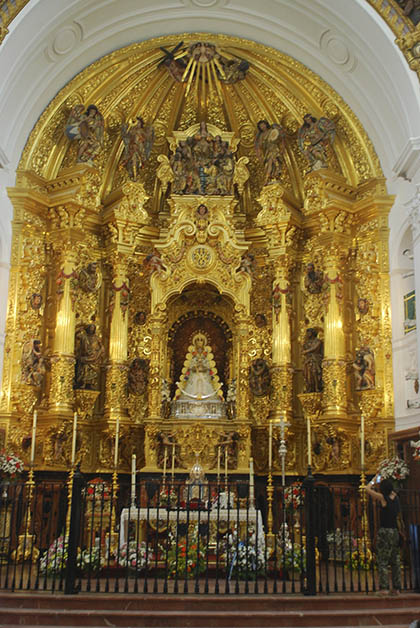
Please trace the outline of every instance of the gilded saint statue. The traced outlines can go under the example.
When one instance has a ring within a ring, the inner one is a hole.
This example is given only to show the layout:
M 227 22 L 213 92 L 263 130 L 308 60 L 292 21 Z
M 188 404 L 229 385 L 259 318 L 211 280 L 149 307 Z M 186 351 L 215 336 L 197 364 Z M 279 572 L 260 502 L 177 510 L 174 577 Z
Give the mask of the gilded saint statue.
M 310 393 L 317 392 L 321 392 L 323 387 L 322 376 L 323 342 L 318 337 L 318 331 L 314 328 L 308 328 L 302 350 L 303 356 L 303 371 L 305 382 L 305 392 Z
M 136 122 L 130 126 L 130 124 L 123 124 L 121 131 L 124 147 L 121 164 L 127 171 L 131 180 L 137 181 L 139 172 L 143 167 L 145 163 L 149 158 L 153 146 L 154 138 L 154 128 L 150 125 L 146 125 L 141 117 L 137 117 Z
M 29 385 L 39 387 L 42 385 L 46 370 L 45 359 L 41 350 L 41 341 L 37 339 L 32 339 L 24 344 L 22 351 L 21 374 L 23 382 Z
M 374 355 L 371 349 L 367 347 L 364 347 L 356 352 L 356 358 L 353 363 L 353 367 L 355 375 L 356 386 L 356 390 L 375 389 L 375 362 Z
M 98 390 L 100 369 L 102 365 L 104 354 L 104 347 L 100 339 L 96 334 L 96 326 L 91 323 L 80 330 L 76 333 L 75 352 L 76 361 L 75 380 L 74 389 Z
M 257 132 L 255 138 L 255 148 L 257 156 L 263 164 L 265 174 L 264 185 L 272 181 L 279 180 L 281 175 L 283 155 L 285 148 L 284 140 L 286 135 L 284 129 L 278 124 L 269 124 L 267 120 L 260 120 L 257 125 Z
M 318 119 L 309 114 L 304 114 L 304 122 L 298 133 L 298 141 L 300 149 L 307 159 L 310 166 L 310 171 L 328 167 L 328 146 L 332 145 L 335 138 L 335 125 L 333 121 L 323 117 Z
M 225 412 L 223 395 L 212 351 L 204 334 L 200 332 L 195 334 L 188 349 L 180 380 L 177 384 L 174 404 L 176 416 L 194 416 L 198 418 L 206 418 L 224 416 Z
M 102 148 L 104 135 L 104 118 L 95 105 L 90 104 L 84 112 L 84 105 L 78 104 L 73 107 L 68 118 L 65 129 L 66 136 L 71 140 L 78 140 L 79 146 L 77 156 L 77 162 L 86 164 L 92 166 L 95 159 Z

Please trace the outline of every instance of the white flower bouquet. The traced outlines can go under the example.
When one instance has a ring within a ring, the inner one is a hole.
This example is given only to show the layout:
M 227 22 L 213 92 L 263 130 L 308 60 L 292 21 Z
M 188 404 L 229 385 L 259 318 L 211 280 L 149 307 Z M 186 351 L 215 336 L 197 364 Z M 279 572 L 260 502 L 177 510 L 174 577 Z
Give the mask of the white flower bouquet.
M 380 464 L 378 472 L 382 479 L 390 479 L 399 481 L 404 479 L 408 477 L 409 473 L 409 469 L 405 461 L 398 457 L 395 458 L 383 460 Z
M 15 477 L 18 473 L 22 473 L 24 469 L 24 462 L 13 453 L 7 454 L 4 451 L 0 453 L 0 474 L 8 475 L 10 477 Z
M 236 527 L 227 537 L 226 550 L 223 556 L 228 570 L 229 579 L 236 576 L 240 579 L 255 579 L 256 575 L 262 572 L 265 562 L 265 547 L 261 536 L 258 540 L 254 529 L 250 527 L 246 540 L 239 539 Z
M 119 566 L 135 571 L 141 571 L 153 558 L 150 546 L 147 552 L 147 547 L 145 542 L 138 543 L 134 540 L 122 545 L 119 551 L 118 562 Z

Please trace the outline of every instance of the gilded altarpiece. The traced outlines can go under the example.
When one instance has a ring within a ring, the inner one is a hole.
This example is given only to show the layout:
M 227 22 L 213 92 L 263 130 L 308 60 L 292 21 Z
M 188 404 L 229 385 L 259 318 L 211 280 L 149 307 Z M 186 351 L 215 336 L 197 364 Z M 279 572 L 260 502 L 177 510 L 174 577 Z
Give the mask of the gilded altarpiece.
M 377 156 L 359 121 L 336 93 L 318 77 L 292 59 L 262 45 L 230 37 L 190 34 L 131 45 L 97 62 L 75 77 L 48 106 L 30 135 L 10 197 L 14 207 L 13 234 L 0 421 L 7 447 L 29 459 L 33 411 L 38 411 L 35 469 L 51 472 L 69 470 L 73 413 L 78 412 L 76 459 L 84 472 L 101 473 L 113 470 L 115 431 L 119 425 L 118 471 L 128 473 L 133 452 L 143 473 L 186 473 L 198 458 L 206 473 L 247 473 L 252 455 L 257 474 L 267 473 L 269 421 L 273 422 L 273 471 L 280 474 L 280 422 L 286 420 L 286 473 L 303 475 L 310 446 L 313 471 L 324 474 L 360 473 L 360 416 L 365 417 L 367 471 L 373 471 L 387 452 L 387 433 L 394 428 L 393 408 L 387 216 L 393 200 L 387 193 Z M 158 61 L 162 48 L 169 49 L 183 39 L 185 46 L 208 39 L 234 63 L 193 75 Z M 79 113 L 94 102 L 96 133 L 88 147 L 72 137 Z M 307 128 L 327 129 L 321 149 Z M 129 152 L 134 131 L 140 133 L 142 152 Z M 196 160 L 197 172 L 184 172 L 187 159 Z M 218 157 L 209 164 L 204 155 L 210 145 Z M 307 422 L 311 424 L 311 442 L 307 441 Z

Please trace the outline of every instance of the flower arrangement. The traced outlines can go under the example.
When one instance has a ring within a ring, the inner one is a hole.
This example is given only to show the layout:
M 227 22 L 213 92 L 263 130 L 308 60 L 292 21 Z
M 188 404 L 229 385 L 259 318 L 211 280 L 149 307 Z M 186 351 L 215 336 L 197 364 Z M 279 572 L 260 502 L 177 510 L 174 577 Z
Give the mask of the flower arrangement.
M 111 494 L 111 487 L 109 483 L 101 478 L 99 477 L 90 480 L 87 484 L 86 489 L 86 493 L 89 499 L 99 499 L 103 498 L 105 499 L 109 499 Z
M 262 572 L 265 561 L 265 546 L 263 538 L 257 538 L 254 528 L 249 528 L 247 537 L 244 541 L 238 538 L 238 532 L 235 526 L 233 531 L 229 533 L 227 537 L 226 548 L 223 559 L 229 572 L 229 580 L 232 576 L 241 579 L 255 579 L 256 575 Z
M 79 569 L 84 572 L 94 572 L 98 571 L 105 565 L 106 559 L 104 554 L 98 546 L 92 546 L 91 548 L 80 551 L 78 551 L 77 562 Z
M 356 540 L 352 532 L 350 531 L 344 531 L 338 528 L 336 530 L 327 534 L 326 537 L 329 547 L 329 557 L 335 559 L 344 560 L 346 553 L 354 544 Z
M 364 551 L 360 551 L 356 549 L 350 553 L 350 551 L 347 555 L 346 560 L 346 566 L 350 569 L 356 571 L 360 570 L 365 571 L 369 571 L 371 567 L 373 557 L 371 552 L 368 548 Z
M 306 568 L 306 550 L 301 544 L 296 543 L 294 544 L 288 544 L 285 548 L 280 557 L 279 564 L 287 570 L 291 570 L 295 571 L 299 573 L 304 572 Z
M 146 542 L 137 543 L 134 539 L 122 545 L 119 551 L 118 563 L 122 567 L 128 568 L 131 570 L 139 572 L 147 565 L 147 563 L 153 560 L 151 548 L 147 548 Z
M 400 481 L 408 477 L 409 473 L 409 469 L 406 463 L 399 457 L 397 457 L 390 459 L 386 459 L 381 462 L 378 470 L 378 474 L 380 474 L 382 479 L 390 479 Z
M 172 534 L 168 539 L 169 546 L 168 555 L 168 566 L 169 574 L 172 578 L 179 577 L 195 578 L 206 570 L 206 553 L 199 536 L 197 527 L 188 538 L 188 545 L 186 538 L 176 539 Z
M 68 539 L 61 535 L 50 545 L 49 549 L 42 554 L 40 561 L 40 573 L 52 576 L 55 576 L 63 573 L 67 563 L 68 553 Z
M 302 482 L 297 481 L 292 483 L 292 484 L 285 488 L 283 496 L 285 508 L 293 510 L 297 509 L 303 505 L 304 495 L 304 491 Z
M 176 506 L 178 502 L 178 496 L 176 491 L 172 488 L 167 487 L 163 487 L 159 494 L 159 506 L 170 508 Z
M 3 450 L 0 454 L 0 473 L 7 475 L 12 478 L 16 476 L 18 473 L 22 473 L 24 469 L 24 465 L 22 460 L 12 453 L 8 454 L 7 455 Z

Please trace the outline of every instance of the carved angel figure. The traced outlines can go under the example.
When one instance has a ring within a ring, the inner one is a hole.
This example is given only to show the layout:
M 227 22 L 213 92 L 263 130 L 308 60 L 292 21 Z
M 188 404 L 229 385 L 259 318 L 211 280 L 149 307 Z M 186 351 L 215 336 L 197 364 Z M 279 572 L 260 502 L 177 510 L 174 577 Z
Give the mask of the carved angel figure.
M 38 387 L 42 385 L 42 384 L 46 369 L 45 360 L 42 354 L 41 347 L 41 341 L 37 339 L 33 339 L 26 342 L 23 346 L 22 352 L 21 373 L 22 381 L 29 385 Z
M 156 271 L 160 273 L 164 272 L 166 269 L 158 253 L 154 252 L 146 256 L 143 263 L 150 271 L 152 273 Z
M 318 119 L 309 114 L 305 114 L 303 124 L 300 128 L 298 134 L 298 142 L 301 150 L 309 162 L 311 171 L 328 167 L 327 154 L 327 146 L 333 143 L 335 136 L 335 126 L 334 122 L 324 117 Z
M 104 118 L 96 106 L 92 104 L 84 111 L 84 105 L 78 104 L 72 109 L 66 124 L 65 131 L 66 136 L 71 140 L 79 140 L 79 147 L 77 157 L 77 162 L 91 165 L 103 146 L 104 128 Z
M 269 125 L 268 120 L 260 120 L 257 125 L 257 132 L 255 138 L 255 148 L 257 156 L 263 163 L 265 172 L 264 185 L 271 181 L 279 180 L 282 167 L 282 157 L 285 147 L 284 141 L 286 134 L 283 128 L 278 124 Z
M 137 117 L 137 122 L 133 125 L 123 124 L 121 130 L 121 134 L 124 144 L 124 149 L 121 164 L 127 171 L 131 180 L 136 181 L 140 170 L 149 158 L 154 142 L 154 128 L 150 125 L 146 125 L 141 117 Z

